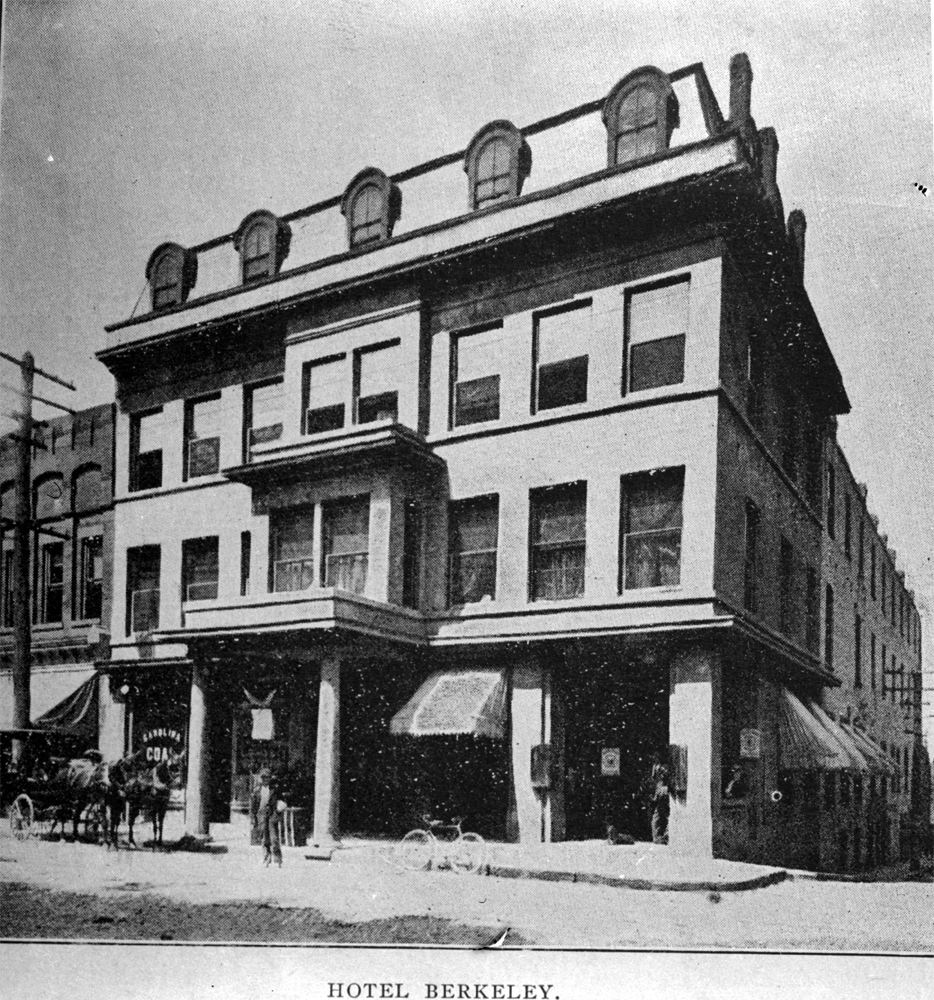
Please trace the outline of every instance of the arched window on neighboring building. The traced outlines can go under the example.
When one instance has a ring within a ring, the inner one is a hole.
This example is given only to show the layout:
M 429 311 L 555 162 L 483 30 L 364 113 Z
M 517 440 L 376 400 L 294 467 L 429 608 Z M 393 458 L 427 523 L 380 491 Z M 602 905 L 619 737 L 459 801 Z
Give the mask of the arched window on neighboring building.
M 348 245 L 353 248 L 388 239 L 401 213 L 401 191 L 380 169 L 370 167 L 359 172 L 348 186 L 342 198 L 341 209 L 347 224 Z
M 465 159 L 465 170 L 469 177 L 470 208 L 476 209 L 518 196 L 531 169 L 531 150 L 519 131 L 513 124 L 507 121 L 496 121 L 485 126 L 474 136 L 467 148 Z
M 290 227 L 268 211 L 261 210 L 252 213 L 243 220 L 234 237 L 234 247 L 240 255 L 242 283 L 247 284 L 266 279 L 277 274 L 288 253 L 291 237 Z
M 184 303 L 195 283 L 197 275 L 197 255 L 175 243 L 163 243 L 150 256 L 146 270 L 146 278 L 149 283 L 152 309 L 155 311 Z
M 672 132 L 679 124 L 678 102 L 666 74 L 653 67 L 644 67 L 627 75 L 612 89 L 604 104 L 603 118 L 607 131 L 607 145 L 608 165 L 613 166 L 652 156 L 668 148 Z

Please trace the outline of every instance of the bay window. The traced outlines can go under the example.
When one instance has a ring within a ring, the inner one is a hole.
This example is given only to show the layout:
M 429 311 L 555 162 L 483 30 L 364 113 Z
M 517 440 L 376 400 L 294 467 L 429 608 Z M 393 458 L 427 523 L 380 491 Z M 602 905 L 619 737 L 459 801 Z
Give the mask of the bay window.
M 324 586 L 336 588 L 361 595 L 365 590 L 368 568 L 369 528 L 369 496 L 364 496 L 328 502 L 323 506 L 322 575 Z

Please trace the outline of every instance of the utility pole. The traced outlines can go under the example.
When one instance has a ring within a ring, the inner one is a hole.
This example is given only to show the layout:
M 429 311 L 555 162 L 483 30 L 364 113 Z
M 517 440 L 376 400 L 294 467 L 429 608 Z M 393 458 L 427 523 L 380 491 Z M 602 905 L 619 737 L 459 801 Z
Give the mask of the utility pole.
M 31 714 L 31 616 L 30 555 L 32 531 L 35 527 L 32 518 L 32 449 L 36 444 L 33 439 L 35 422 L 32 415 L 35 375 L 40 376 L 74 391 L 74 385 L 37 367 L 32 354 L 26 351 L 20 360 L 0 350 L 0 357 L 18 366 L 21 374 L 20 402 L 18 411 L 14 414 L 19 426 L 13 436 L 17 444 L 16 453 L 15 500 L 13 532 L 13 627 L 14 631 L 13 688 L 13 728 L 29 729 Z M 22 754 L 23 742 L 14 738 L 11 748 L 14 763 L 18 763 Z M 41 399 L 47 404 L 70 413 L 75 411 L 51 400 Z

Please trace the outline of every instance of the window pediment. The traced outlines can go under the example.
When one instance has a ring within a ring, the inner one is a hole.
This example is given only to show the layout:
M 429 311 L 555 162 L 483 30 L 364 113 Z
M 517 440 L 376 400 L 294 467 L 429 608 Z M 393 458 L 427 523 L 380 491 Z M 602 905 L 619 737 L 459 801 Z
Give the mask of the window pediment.
M 647 66 L 633 71 L 621 79 L 612 89 L 605 100 L 602 116 L 607 130 L 607 162 L 610 167 L 660 153 L 668 148 L 673 130 L 679 125 L 679 108 L 678 101 L 667 75 L 657 67 Z
M 241 266 L 241 279 L 244 285 L 277 275 L 289 251 L 291 239 L 291 229 L 287 223 L 265 210 L 258 210 L 248 215 L 241 223 L 234 236 L 233 245 L 240 256 Z
M 514 124 L 505 120 L 497 120 L 480 129 L 468 145 L 465 156 L 464 169 L 469 179 L 469 197 L 471 210 L 520 196 L 524 181 L 531 172 L 532 156 L 530 147 Z
M 146 266 L 146 279 L 150 286 L 151 306 L 154 311 L 185 303 L 196 281 L 198 265 L 197 254 L 175 243 L 169 242 L 162 244 L 153 251 Z
M 348 244 L 351 249 L 390 238 L 395 224 L 401 216 L 402 192 L 383 171 L 373 167 L 368 167 L 358 173 L 349 184 L 341 198 L 341 212 L 346 221 Z

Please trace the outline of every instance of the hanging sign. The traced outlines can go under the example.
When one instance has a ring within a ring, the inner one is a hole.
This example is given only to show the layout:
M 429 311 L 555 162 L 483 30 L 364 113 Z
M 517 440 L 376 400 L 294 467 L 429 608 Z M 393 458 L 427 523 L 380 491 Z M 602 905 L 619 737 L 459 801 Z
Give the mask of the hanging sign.
M 620 749 L 616 747 L 604 747 L 601 751 L 601 776 L 619 776 L 621 759 Z
M 755 728 L 747 728 L 741 730 L 740 737 L 740 754 L 741 758 L 759 760 L 761 755 L 761 733 L 759 729 Z
M 183 748 L 183 737 L 180 731 L 174 728 L 165 726 L 159 726 L 144 730 L 141 739 L 141 743 L 147 762 L 157 763 L 165 760 L 169 760 L 180 753 Z
M 257 698 L 244 688 L 244 692 L 250 707 L 252 718 L 252 724 L 251 739 L 259 741 L 268 741 L 273 740 L 275 735 L 273 711 L 270 706 L 276 693 L 276 688 L 263 699 Z

